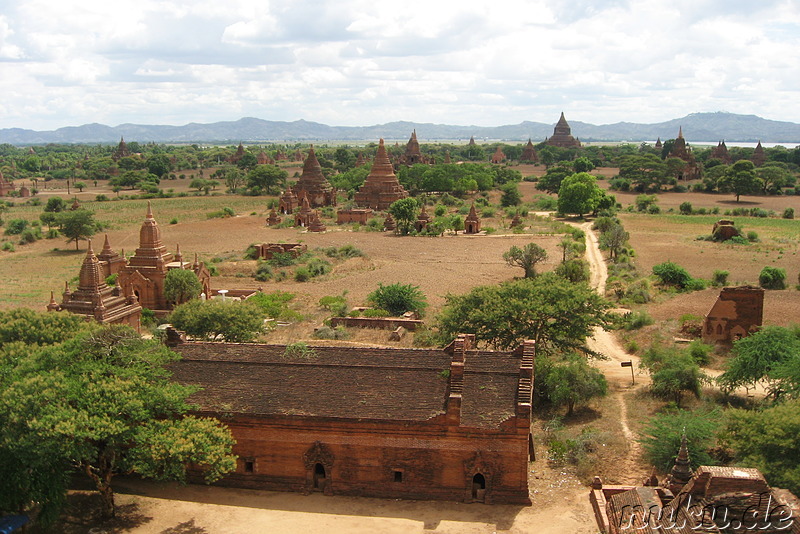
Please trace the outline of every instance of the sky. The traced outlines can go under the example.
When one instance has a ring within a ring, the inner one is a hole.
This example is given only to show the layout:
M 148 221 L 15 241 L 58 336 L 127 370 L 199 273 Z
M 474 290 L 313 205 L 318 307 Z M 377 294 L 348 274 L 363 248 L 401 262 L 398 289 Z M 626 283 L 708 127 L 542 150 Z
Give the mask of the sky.
M 495 126 L 529 121 L 555 123 L 562 110 L 569 120 L 605 124 L 623 121 L 654 124 L 696 112 L 726 111 L 800 123 L 800 0 L 501 0 L 477 3 L 466 0 L 336 0 L 0 0 L 0 126 L 47 130 L 96 122 L 112 126 L 124 123 L 184 125 L 252 117 L 281 121 L 305 120 L 338 126 L 365 126 L 401 120 L 460 125 Z

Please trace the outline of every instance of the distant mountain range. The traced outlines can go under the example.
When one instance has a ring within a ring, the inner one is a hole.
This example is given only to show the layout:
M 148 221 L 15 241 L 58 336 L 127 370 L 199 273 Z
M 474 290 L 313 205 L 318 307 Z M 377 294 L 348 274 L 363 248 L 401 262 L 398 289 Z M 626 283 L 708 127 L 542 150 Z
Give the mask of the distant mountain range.
M 228 121 L 206 124 L 192 123 L 181 126 L 125 124 L 113 127 L 94 123 L 75 127 L 66 127 L 51 131 L 38 131 L 16 128 L 0 129 L 0 142 L 16 145 L 31 145 L 53 143 L 117 143 L 122 136 L 128 141 L 172 143 L 247 143 L 337 141 L 375 141 L 381 137 L 391 140 L 405 140 L 415 128 L 421 143 L 450 140 L 465 140 L 473 136 L 478 140 L 500 140 L 514 142 L 532 140 L 538 143 L 553 134 L 553 124 L 526 121 L 519 124 L 493 127 L 460 126 L 402 121 L 363 127 L 348 127 L 332 126 L 301 120 L 290 122 L 264 120 L 256 118 L 243 118 L 236 121 Z M 742 115 L 723 112 L 709 113 L 693 113 L 681 118 L 654 124 L 642 124 L 623 122 L 606 125 L 595 125 L 571 120 L 572 134 L 584 141 L 643 141 L 676 138 L 680 126 L 688 142 L 708 141 L 790 143 L 800 143 L 800 124 L 764 119 L 754 115 Z

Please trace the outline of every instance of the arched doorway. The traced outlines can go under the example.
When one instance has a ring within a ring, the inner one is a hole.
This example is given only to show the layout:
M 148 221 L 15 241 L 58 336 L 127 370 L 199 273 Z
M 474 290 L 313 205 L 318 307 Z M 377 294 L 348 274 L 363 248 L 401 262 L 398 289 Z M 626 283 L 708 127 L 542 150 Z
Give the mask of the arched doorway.
M 472 479 L 472 498 L 474 502 L 484 502 L 485 498 L 486 482 L 484 475 L 480 473 L 476 473 Z
M 313 476 L 313 489 L 316 491 L 324 491 L 327 478 L 325 467 L 321 463 L 317 463 L 314 465 Z

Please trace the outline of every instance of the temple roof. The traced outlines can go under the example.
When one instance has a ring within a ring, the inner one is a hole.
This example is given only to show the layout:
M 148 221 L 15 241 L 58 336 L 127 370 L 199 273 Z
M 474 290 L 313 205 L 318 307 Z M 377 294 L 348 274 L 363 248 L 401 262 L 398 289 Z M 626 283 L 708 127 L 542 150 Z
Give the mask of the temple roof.
M 304 163 L 302 174 L 293 188 L 294 192 L 304 191 L 315 192 L 321 190 L 329 191 L 332 187 L 323 174 L 321 166 L 315 154 L 313 146 L 311 144 L 308 155 Z
M 148 263 L 164 261 L 162 262 L 167 262 L 171 261 L 171 257 L 162 241 L 159 226 L 154 218 L 150 201 L 148 201 L 146 217 L 141 226 L 140 233 L 139 245 L 130 261 L 131 266 L 141 267 Z

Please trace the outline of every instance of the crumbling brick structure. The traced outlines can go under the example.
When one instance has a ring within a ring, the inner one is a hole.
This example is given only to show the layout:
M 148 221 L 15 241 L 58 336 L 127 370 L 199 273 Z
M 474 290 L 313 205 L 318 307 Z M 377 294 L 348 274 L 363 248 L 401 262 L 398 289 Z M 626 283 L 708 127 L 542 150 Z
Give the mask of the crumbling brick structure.
M 15 191 L 16 187 L 12 181 L 8 180 L 3 176 L 2 172 L 0 172 L 0 197 L 10 196 L 13 191 Z
M 492 164 L 499 164 L 504 162 L 507 158 L 501 147 L 499 144 L 496 150 L 491 159 Z
M 724 287 L 711 309 L 705 317 L 702 336 L 705 343 L 713 344 L 718 343 L 727 345 L 758 330 L 762 324 L 763 318 L 764 288 L 750 286 Z
M 401 349 L 318 346 L 297 355 L 281 345 L 181 342 L 180 336 L 171 336 L 182 359 L 169 365 L 176 381 L 203 387 L 189 399 L 198 405 L 200 415 L 223 416 L 235 439 L 234 453 L 239 456 L 238 468 L 219 483 L 228 486 L 274 490 L 407 499 L 432 499 L 491 503 L 530 504 L 528 489 L 528 462 L 533 453 L 530 430 L 534 350 L 532 341 L 509 353 L 474 349 L 472 336 L 461 335 L 446 349 Z
M 257 252 L 259 258 L 266 260 L 272 259 L 276 253 L 281 253 L 279 254 L 287 253 L 291 254 L 295 259 L 307 251 L 307 245 L 299 243 L 264 243 L 266 244 L 256 245 Z
M 735 227 L 734 221 L 722 219 L 713 224 L 712 231 L 712 237 L 717 241 L 725 241 L 733 237 L 741 235 L 739 229 Z
M 469 213 L 465 219 L 464 224 L 464 234 L 476 234 L 480 232 L 481 225 L 481 221 L 477 214 L 474 204 L 472 204 Z
M 691 150 L 687 145 L 682 132 L 682 127 L 679 127 L 679 133 L 668 156 L 681 159 L 685 162 L 685 166 L 678 179 L 688 180 L 692 180 L 701 178 L 702 174 L 701 166 L 696 160 Z
M 538 155 L 534 147 L 530 138 L 523 149 L 520 159 L 521 162 L 529 162 L 534 163 L 538 162 Z
M 363 209 L 342 209 L 337 211 L 337 224 L 358 223 L 362 225 L 366 225 L 369 219 L 373 215 L 373 210 L 368 208 Z

